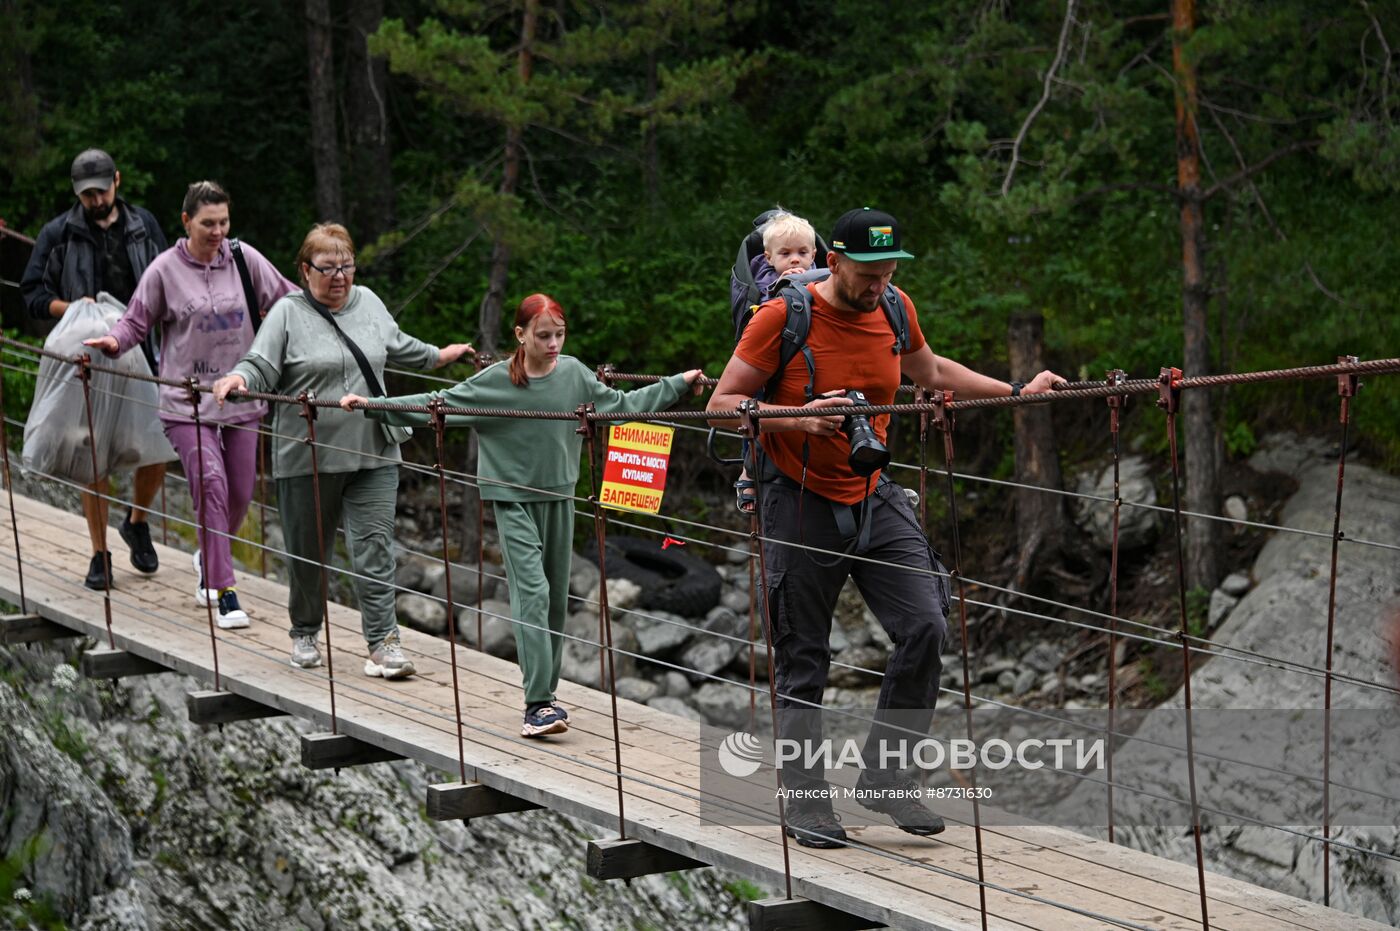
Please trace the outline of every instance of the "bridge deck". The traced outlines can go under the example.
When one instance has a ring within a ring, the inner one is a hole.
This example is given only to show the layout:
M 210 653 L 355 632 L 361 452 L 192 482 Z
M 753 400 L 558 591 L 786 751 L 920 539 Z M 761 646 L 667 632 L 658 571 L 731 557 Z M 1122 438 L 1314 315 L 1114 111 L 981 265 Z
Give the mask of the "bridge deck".
M 497 789 L 602 827 L 600 837 L 617 834 L 617 794 L 608 694 L 563 682 L 559 699 L 575 710 L 568 734 L 538 742 L 518 737 L 520 694 L 516 665 L 463 647 L 458 652 L 467 776 Z M 850 830 L 854 839 L 912 862 L 857 849 L 820 851 L 791 846 L 793 893 L 895 927 L 919 929 L 980 929 L 973 829 L 952 823 L 937 839 L 916 839 L 889 826 Z M 986 881 L 1136 925 L 1172 929 L 1200 928 L 1195 868 L 1051 827 L 983 829 Z M 784 887 L 781 839 L 774 827 L 730 827 L 701 820 L 699 725 L 619 699 L 628 836 L 724 868 L 779 891 Z M 402 638 L 420 673 L 414 679 L 392 683 L 362 676 L 363 645 L 357 613 L 334 603 L 330 608 L 339 731 L 457 776 L 457 741 L 447 641 L 405 629 Z M 207 617 L 191 598 L 195 582 L 187 554 L 158 544 L 162 569 L 144 578 L 126 566 L 124 547 L 117 538 L 112 613 L 117 647 L 212 684 L 213 667 Z M 221 687 L 329 729 L 331 719 L 326 670 L 294 670 L 287 665 L 286 589 L 279 584 L 248 576 L 240 579 L 240 597 L 253 622 L 247 630 L 219 633 Z M 102 596 L 81 586 L 90 555 L 83 519 L 17 495 L 16 499 L 29 611 L 106 642 Z M 1381 929 L 1380 925 L 1212 873 L 1208 877 L 1211 925 L 1221 929 Z M 1116 927 L 1073 912 L 989 888 L 987 898 L 991 927 L 1036 929 Z M 8 510 L 0 508 L 0 597 L 19 603 Z M 954 872 L 962 879 L 922 868 L 921 863 Z

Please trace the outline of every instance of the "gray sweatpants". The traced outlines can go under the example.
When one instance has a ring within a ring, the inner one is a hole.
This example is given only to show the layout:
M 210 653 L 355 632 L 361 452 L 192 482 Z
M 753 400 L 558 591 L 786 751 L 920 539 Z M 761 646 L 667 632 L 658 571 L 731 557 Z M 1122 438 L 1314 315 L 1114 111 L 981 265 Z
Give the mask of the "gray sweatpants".
M 364 637 L 372 651 L 397 626 L 395 593 L 393 587 L 396 566 L 392 547 L 399 472 L 397 464 L 380 468 L 341 473 L 320 473 L 319 480 L 321 522 L 328 564 L 335 551 L 335 532 L 343 517 L 351 569 L 358 576 L 352 581 L 360 607 Z M 292 636 L 318 636 L 323 620 L 321 578 L 312 475 L 276 479 L 276 485 L 285 545 L 294 558 L 288 560 L 290 632 Z

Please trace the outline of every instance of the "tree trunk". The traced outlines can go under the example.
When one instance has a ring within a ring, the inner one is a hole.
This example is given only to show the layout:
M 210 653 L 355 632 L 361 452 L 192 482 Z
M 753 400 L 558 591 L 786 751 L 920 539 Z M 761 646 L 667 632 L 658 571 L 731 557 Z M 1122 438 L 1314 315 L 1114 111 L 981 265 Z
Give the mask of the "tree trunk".
M 1195 376 L 1211 373 L 1207 286 L 1205 281 L 1203 204 L 1200 182 L 1200 145 L 1197 120 L 1198 108 L 1195 66 L 1186 56 L 1185 47 L 1194 30 L 1194 0 L 1172 0 L 1178 186 L 1179 190 L 1183 272 L 1184 374 Z M 1214 516 L 1220 512 L 1219 439 L 1211 402 L 1207 390 L 1184 391 L 1181 406 L 1185 435 L 1185 509 Z M 1220 533 L 1217 521 L 1192 519 L 1186 537 L 1186 572 L 1189 585 L 1212 588 L 1220 577 Z
M 348 214 L 354 236 L 363 243 L 372 241 L 395 226 L 395 197 L 387 116 L 387 66 L 383 57 L 370 57 L 366 39 L 377 30 L 383 17 L 383 0 L 352 0 L 349 11 L 350 31 L 346 57 L 346 108 L 348 125 L 350 198 Z
M 335 105 L 334 60 L 329 0 L 306 0 L 305 11 L 307 22 L 307 53 L 309 80 L 311 146 L 315 172 L 315 202 L 318 220 L 340 222 L 343 218 L 340 168 L 338 158 Z
M 25 164 L 38 155 L 41 139 L 41 121 L 39 117 L 39 100 L 34 88 L 32 64 L 32 30 L 20 27 L 26 18 L 25 12 L 15 0 L 0 0 L 0 21 L 13 24 L 0 41 L 0 61 L 8 61 L 8 78 L 0 88 L 0 109 L 9 115 L 0 120 L 0 126 L 6 133 L 8 168 L 18 175 Z
M 1067 521 L 1061 497 L 1053 493 L 1019 488 L 1015 493 L 1016 538 L 1019 548 L 1015 585 L 1018 590 L 1027 591 L 1041 566 L 1058 558 L 1067 535 Z M 1014 408 L 1015 481 L 1047 489 L 1062 490 L 1063 484 L 1050 405 L 1028 405 Z M 1011 378 L 1028 382 L 1045 367 L 1043 348 L 1043 317 L 1039 314 L 1013 315 L 1009 325 L 1008 340 Z
M 498 343 L 510 258 L 510 247 L 503 236 L 498 233 L 493 244 L 487 290 L 482 302 L 480 313 L 480 331 L 477 342 L 478 350 L 494 353 Z M 507 127 L 500 194 L 508 196 L 515 194 L 518 182 L 523 141 L 523 127 L 517 123 L 509 123 Z M 533 68 L 533 47 L 537 18 L 537 0 L 525 0 L 522 17 L 520 49 L 518 55 L 518 77 L 522 90 L 529 82 Z

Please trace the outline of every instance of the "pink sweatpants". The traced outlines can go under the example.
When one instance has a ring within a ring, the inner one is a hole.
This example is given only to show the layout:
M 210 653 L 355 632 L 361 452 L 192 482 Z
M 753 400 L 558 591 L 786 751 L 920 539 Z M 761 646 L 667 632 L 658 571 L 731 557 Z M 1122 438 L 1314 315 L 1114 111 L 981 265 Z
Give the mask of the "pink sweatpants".
M 195 424 L 167 422 L 163 424 L 167 436 L 181 460 L 196 507 L 196 522 L 202 524 L 199 536 L 206 573 L 205 588 L 217 589 L 234 586 L 235 580 L 230 549 L 230 538 L 237 533 L 245 517 L 252 497 L 256 472 L 257 421 L 234 425 L 200 425 L 197 438 Z

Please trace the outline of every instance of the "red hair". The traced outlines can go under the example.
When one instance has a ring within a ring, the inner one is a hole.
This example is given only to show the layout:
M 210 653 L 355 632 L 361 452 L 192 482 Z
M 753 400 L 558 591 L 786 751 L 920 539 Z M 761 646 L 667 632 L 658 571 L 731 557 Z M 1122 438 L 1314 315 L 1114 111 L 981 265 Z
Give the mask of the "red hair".
M 560 324 L 566 324 L 565 316 L 561 306 L 553 297 L 542 293 L 533 293 L 522 299 L 516 314 L 514 326 L 528 331 L 532 323 L 536 318 L 546 314 L 558 320 Z M 525 353 L 523 339 L 518 346 L 510 362 L 509 373 L 512 383 L 518 387 L 525 387 L 530 383 L 525 368 Z

